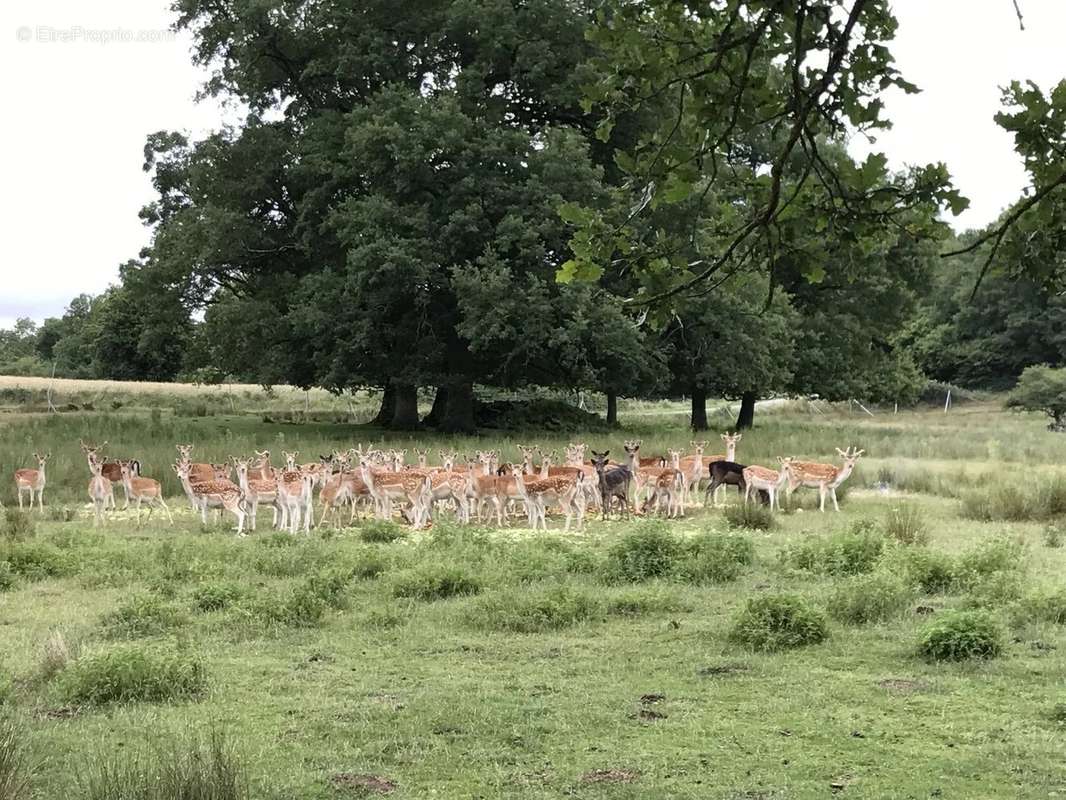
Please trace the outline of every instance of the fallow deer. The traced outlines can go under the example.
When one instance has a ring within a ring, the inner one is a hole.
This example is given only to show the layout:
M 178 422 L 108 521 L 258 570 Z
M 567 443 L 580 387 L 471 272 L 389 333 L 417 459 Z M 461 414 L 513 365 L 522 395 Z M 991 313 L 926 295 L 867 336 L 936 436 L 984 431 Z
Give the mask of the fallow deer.
M 727 433 L 721 434 L 721 438 L 726 444 L 726 453 L 712 456 L 703 456 L 703 466 L 706 474 L 710 474 L 710 465 L 719 461 L 735 462 L 736 458 L 736 446 L 742 438 L 743 434 L 739 432 L 733 434 Z M 722 486 L 718 486 L 712 496 L 716 506 L 718 503 L 717 491 Z
M 469 460 L 466 476 L 465 496 L 468 504 L 472 505 L 479 523 L 482 519 L 482 512 L 485 502 L 490 503 L 495 510 L 498 526 L 503 527 L 503 505 L 497 493 L 496 475 L 485 474 L 482 460 L 478 457 Z
M 103 457 L 102 452 L 107 445 L 107 441 L 97 445 L 89 445 L 79 438 L 79 446 L 87 458 L 91 474 L 93 470 L 93 462 L 98 460 L 101 464 L 101 474 L 114 484 L 118 484 L 123 487 L 125 499 L 123 510 L 127 510 L 131 499 L 122 478 L 122 464 L 130 464 L 133 477 L 140 476 L 140 463 L 137 459 L 127 460 L 114 459 L 108 460 Z M 114 509 L 114 496 L 112 492 L 110 503 Z
M 278 481 L 272 477 L 268 478 L 252 478 L 251 460 L 232 457 L 238 481 L 248 512 L 250 530 L 255 532 L 257 524 L 257 509 L 260 504 L 270 506 L 273 512 L 272 527 L 277 529 L 279 512 Z M 262 455 L 257 453 L 262 464 Z M 262 471 L 262 466 L 253 471 Z M 272 468 L 266 467 L 272 473 Z
M 629 498 L 629 489 L 634 476 L 630 469 L 624 466 L 608 467 L 609 450 L 601 453 L 590 451 L 592 458 L 592 464 L 597 474 L 597 484 L 600 496 L 602 520 L 606 520 L 610 512 L 614 499 L 619 499 L 622 505 L 625 520 L 630 518 Z
M 104 520 L 104 516 L 109 506 L 114 508 L 113 486 L 112 482 L 102 475 L 102 462 L 90 459 L 90 467 L 92 474 L 88 486 L 88 493 L 94 508 L 94 527 L 101 525 Z
M 642 468 L 641 472 L 645 477 L 647 487 L 651 489 L 642 507 L 642 512 L 646 512 L 650 507 L 662 510 L 665 501 L 666 514 L 669 518 L 684 517 L 683 495 L 684 489 L 684 475 L 680 468 L 681 450 L 668 450 L 671 459 L 672 467 L 658 467 Z
M 39 511 L 43 514 L 43 493 L 46 483 L 46 463 L 51 456 L 51 452 L 43 456 L 34 451 L 33 455 L 37 462 L 37 469 L 18 469 L 14 473 L 18 497 L 19 509 L 23 509 L 23 492 L 29 492 L 29 506 L 32 511 L 36 495 Z
M 204 481 L 192 482 L 190 478 L 191 464 L 184 463 L 172 465 L 187 494 L 194 504 L 194 509 L 200 511 L 203 524 L 207 524 L 207 508 L 218 508 L 227 510 L 237 518 L 237 527 L 236 531 L 239 536 L 244 536 L 245 507 L 239 487 L 228 481 Z
M 781 458 L 778 472 L 759 465 L 746 466 L 743 470 L 743 476 L 745 484 L 744 502 L 747 503 L 751 494 L 756 491 L 764 491 L 768 492 L 770 510 L 773 511 L 776 503 L 777 509 L 781 510 L 780 497 L 780 491 L 788 479 L 791 462 L 791 458 Z
M 569 531 L 572 520 L 576 515 L 577 521 L 577 529 L 581 530 L 586 506 L 584 486 L 585 477 L 583 472 L 543 478 L 523 476 L 519 471 L 516 485 L 520 490 L 525 503 L 532 528 L 546 530 L 546 509 L 549 504 L 558 503 L 566 517 L 564 530 Z M 517 470 L 522 465 L 513 465 Z
M 824 513 L 826 494 L 831 496 L 835 510 L 840 512 L 835 491 L 851 474 L 858 459 L 865 451 L 850 447 L 845 450 L 836 449 L 844 462 L 840 467 L 829 464 L 794 460 L 790 463 L 787 493 L 790 497 L 795 489 L 801 487 L 818 488 L 820 497 L 819 508 Z
M 363 480 L 376 504 L 379 518 L 384 519 L 391 519 L 393 499 L 409 504 L 412 525 L 417 528 L 423 527 L 429 520 L 429 506 L 431 494 L 431 484 L 429 476 L 416 474 L 379 472 L 374 470 L 370 460 L 364 456 L 360 463 Z
M 148 514 L 147 521 L 149 521 L 156 506 L 161 507 L 166 514 L 170 523 L 173 524 L 173 519 L 170 511 L 164 500 L 161 483 L 156 480 L 135 474 L 129 462 L 121 462 L 121 476 L 127 498 L 134 500 L 137 514 L 137 525 L 141 525 L 141 507 L 143 502 L 148 504 Z

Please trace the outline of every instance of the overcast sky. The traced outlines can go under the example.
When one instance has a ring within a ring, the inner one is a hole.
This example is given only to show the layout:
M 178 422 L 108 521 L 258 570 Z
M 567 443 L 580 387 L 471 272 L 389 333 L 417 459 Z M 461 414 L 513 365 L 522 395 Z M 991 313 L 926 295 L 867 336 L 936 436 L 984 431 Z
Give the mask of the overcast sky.
M 0 126 L 0 245 L 3 262 L 0 295 L 0 328 L 24 315 L 36 319 L 61 314 L 69 298 L 81 292 L 98 293 L 115 280 L 118 264 L 136 255 L 149 238 L 136 213 L 153 195 L 142 166 L 145 135 L 161 129 L 182 129 L 199 136 L 235 115 L 211 101 L 194 102 L 204 75 L 190 64 L 190 39 L 166 33 L 172 19 L 167 0 L 1 0 L 0 5 L 0 73 L 10 76 L 5 86 L 6 122 Z M 886 98 L 887 115 L 896 125 L 872 147 L 888 154 L 891 166 L 945 160 L 960 190 L 972 200 L 971 208 L 952 223 L 958 228 L 979 227 L 993 219 L 1021 190 L 1026 179 L 1009 137 L 991 119 L 999 107 L 1000 87 L 1013 79 L 1031 79 L 1046 88 L 1066 76 L 1066 57 L 1060 40 L 1066 28 L 1066 0 L 1020 0 L 1026 28 L 1020 32 L 1011 0 L 899 0 L 893 5 L 901 26 L 892 49 L 903 75 L 924 90 L 917 96 L 892 95 Z

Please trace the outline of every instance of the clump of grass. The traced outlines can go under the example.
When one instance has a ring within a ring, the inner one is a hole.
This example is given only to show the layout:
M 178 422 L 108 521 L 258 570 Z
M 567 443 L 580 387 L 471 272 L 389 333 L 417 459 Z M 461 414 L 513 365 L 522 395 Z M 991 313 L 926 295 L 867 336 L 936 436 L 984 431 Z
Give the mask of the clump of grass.
M 824 615 L 799 596 L 786 594 L 773 594 L 750 599 L 736 620 L 728 636 L 731 641 L 758 651 L 771 652 L 821 643 L 828 635 L 828 628 Z
M 917 649 L 920 655 L 931 661 L 958 661 L 974 659 L 986 659 L 998 656 L 1003 651 L 1003 632 L 992 616 L 984 611 L 947 610 L 939 614 L 920 631 Z
M 1060 548 L 1063 544 L 1063 533 L 1061 528 L 1056 523 L 1049 523 L 1044 529 L 1042 537 L 1043 543 L 1047 548 Z
M 855 575 L 873 570 L 884 550 L 885 540 L 881 534 L 870 531 L 855 532 L 849 531 L 818 538 L 812 538 L 791 546 L 784 553 L 784 560 L 794 567 L 818 574 L 837 575 Z
M 392 521 L 374 519 L 365 522 L 359 527 L 358 534 L 362 541 L 370 543 L 390 543 L 406 536 L 406 530 Z
M 76 641 L 69 642 L 60 630 L 56 629 L 51 632 L 42 647 L 41 656 L 37 671 L 37 679 L 43 683 L 49 682 L 65 669 L 72 661 L 76 660 L 80 652 L 80 647 Z
M 570 626 L 602 613 L 603 606 L 600 600 L 589 592 L 564 584 L 558 584 L 550 587 L 520 588 L 509 588 L 484 594 L 474 602 L 469 620 L 475 628 L 509 631 L 519 633 L 533 633 L 559 629 Z
M 955 565 L 953 559 L 947 554 L 940 551 L 905 547 L 895 549 L 888 554 L 883 562 L 886 569 L 898 575 L 906 582 L 920 589 L 923 594 L 940 594 L 950 592 L 955 582 Z
M 1056 703 L 1048 713 L 1048 717 L 1051 721 L 1059 723 L 1066 723 L 1066 703 Z
M 199 611 L 206 612 L 220 610 L 230 607 L 246 595 L 246 591 L 244 587 L 234 582 L 228 581 L 201 584 L 193 591 L 193 599 L 194 605 Z
M 696 583 L 722 583 L 736 580 L 743 570 L 754 562 L 755 548 L 750 540 L 742 536 L 707 533 L 695 537 L 686 543 L 684 558 L 679 567 L 679 574 L 686 580 Z
M 883 529 L 885 535 L 903 544 L 914 545 L 923 545 L 927 543 L 929 536 L 927 527 L 919 510 L 914 506 L 901 504 L 893 507 L 889 510 L 884 522 Z
M 0 542 L 0 561 L 8 561 L 14 573 L 28 580 L 34 581 L 52 577 L 59 577 L 70 574 L 73 570 L 73 564 L 65 552 L 50 544 L 34 540 L 10 540 Z
M 297 593 L 303 592 L 318 598 L 329 607 L 335 609 L 342 609 L 348 606 L 347 590 L 351 579 L 351 574 L 336 570 L 324 570 L 307 577 L 301 586 L 296 589 Z
M 683 554 L 683 547 L 678 537 L 672 533 L 662 521 L 644 522 L 635 530 L 625 535 L 609 548 L 603 568 L 604 577 L 609 582 L 639 582 L 671 575 L 675 570 Z
M 26 745 L 27 735 L 14 720 L 0 715 L 0 800 L 28 800 L 31 796 L 31 778 L 32 770 Z
M 125 752 L 115 757 L 90 759 L 83 770 L 80 781 L 83 800 L 235 800 L 247 800 L 249 793 L 245 766 L 221 734 L 215 733 L 205 745 L 198 740 L 177 742 L 166 748 L 145 749 L 133 754 Z
M 960 590 L 969 590 L 992 574 L 999 572 L 1011 572 L 1021 570 L 1024 553 L 1021 544 L 1005 537 L 998 537 L 960 555 L 956 561 L 954 573 L 954 586 Z
M 723 516 L 730 527 L 737 529 L 759 531 L 767 531 L 773 529 L 777 524 L 772 511 L 760 502 L 742 502 L 726 506 L 723 512 Z
M 135 646 L 123 646 L 84 656 L 71 663 L 58 677 L 57 694 L 62 702 L 72 705 L 98 705 L 141 701 L 158 702 L 195 697 L 205 690 L 207 683 L 206 669 L 200 658 L 190 653 Z
M 13 540 L 21 541 L 33 537 L 36 532 L 36 524 L 29 512 L 25 512 L 15 508 L 4 508 L 3 524 L 0 528 L 0 536 Z
M 152 595 L 135 595 L 104 616 L 101 622 L 110 636 L 118 638 L 135 638 L 162 634 L 185 623 L 185 616 L 177 606 Z
M 482 582 L 479 577 L 460 565 L 436 562 L 438 563 L 426 563 L 396 573 L 392 579 L 391 589 L 393 596 L 428 601 L 432 601 L 476 594 L 482 590 Z
M 871 574 L 851 577 L 836 586 L 828 599 L 827 610 L 834 619 L 848 624 L 859 625 L 887 620 L 899 615 L 913 599 L 913 590 L 898 576 L 885 572 L 876 572 Z
M 648 614 L 687 611 L 691 608 L 681 600 L 676 593 L 661 585 L 648 585 L 615 590 L 606 597 L 605 612 L 610 615 L 634 617 Z
M 375 578 L 387 571 L 389 563 L 383 554 L 371 548 L 367 548 L 361 552 L 350 562 L 349 571 L 352 577 L 361 580 L 367 580 Z
M 398 605 L 387 601 L 377 605 L 370 606 L 363 615 L 362 622 L 368 628 L 379 630 L 387 630 L 406 625 L 410 618 L 412 613 L 411 605 Z
M 998 609 L 1019 598 L 1022 592 L 1022 581 L 1021 576 L 1018 572 L 1010 571 L 997 571 L 986 575 L 982 575 L 969 582 L 964 605 L 970 608 L 983 608 Z
M 1061 625 L 1066 625 L 1066 589 L 1059 588 L 1055 590 L 1045 590 L 1032 593 L 1023 598 L 1019 604 L 1016 614 L 1019 618 L 1035 621 Z
M 9 561 L 3 560 L 0 563 L 0 592 L 9 591 L 15 588 L 18 583 L 18 576 Z
M 258 539 L 259 546 L 269 548 L 274 548 L 291 547 L 298 544 L 298 540 L 296 536 L 284 531 L 274 531 Z
M 960 512 L 963 517 L 983 521 L 1004 521 L 1008 522 L 1050 520 L 1066 514 L 1066 478 L 1058 476 L 1038 482 L 1035 486 L 1026 488 L 1010 485 L 999 485 L 983 491 L 966 493 L 962 498 Z

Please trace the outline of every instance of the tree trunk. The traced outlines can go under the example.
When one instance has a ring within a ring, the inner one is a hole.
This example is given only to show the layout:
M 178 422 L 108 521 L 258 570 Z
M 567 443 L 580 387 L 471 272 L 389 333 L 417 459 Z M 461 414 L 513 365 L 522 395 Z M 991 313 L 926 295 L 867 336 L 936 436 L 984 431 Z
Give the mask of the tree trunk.
M 439 427 L 446 414 L 448 399 L 448 387 L 444 386 L 438 386 L 430 412 L 421 422 L 425 426 L 435 428 Z
M 419 426 L 419 422 L 417 406 L 417 387 L 409 384 L 396 384 L 395 389 L 395 403 L 393 415 L 388 427 L 395 430 L 416 430 Z
M 472 383 L 458 383 L 449 387 L 447 395 L 447 408 L 439 427 L 440 431 L 446 433 L 476 433 L 476 425 L 474 415 L 474 400 Z
M 741 400 L 741 404 L 736 424 L 736 430 L 744 430 L 752 428 L 754 419 L 755 407 L 757 396 L 755 392 L 743 392 Z
M 394 413 L 395 405 L 395 389 L 391 382 L 387 382 L 383 390 L 380 407 L 376 416 L 371 420 L 369 424 L 381 427 L 385 427 L 390 423 Z
M 617 413 L 617 395 L 609 390 L 606 394 L 606 422 L 610 425 L 615 426 L 618 424 Z
M 693 431 L 706 431 L 708 427 L 706 408 L 706 390 L 693 388 L 691 391 L 691 418 L 690 423 Z

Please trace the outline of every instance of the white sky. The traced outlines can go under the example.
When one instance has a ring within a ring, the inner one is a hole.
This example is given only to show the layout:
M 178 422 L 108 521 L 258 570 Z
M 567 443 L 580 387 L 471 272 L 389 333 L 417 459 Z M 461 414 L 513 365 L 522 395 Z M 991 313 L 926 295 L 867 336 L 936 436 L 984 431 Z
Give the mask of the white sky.
M 22 315 L 38 320 L 61 313 L 70 297 L 82 292 L 98 293 L 116 278 L 118 264 L 136 254 L 149 238 L 136 213 L 154 196 L 142 166 L 145 135 L 161 129 L 183 129 L 198 137 L 236 114 L 211 101 L 193 102 L 204 76 L 190 64 L 190 39 L 164 35 L 161 41 L 92 41 L 95 31 L 121 29 L 130 34 L 165 31 L 172 19 L 168 0 L 3 0 L 0 4 L 0 73 L 10 77 L 5 86 L 5 122 L 0 127 L 0 273 L 0 328 Z M 1013 79 L 1032 79 L 1046 89 L 1066 76 L 1066 54 L 1060 41 L 1066 28 L 1066 0 L 1020 0 L 1027 29 L 1020 32 L 1011 0 L 897 0 L 894 6 L 901 27 L 892 49 L 903 75 L 924 90 L 917 96 L 886 96 L 886 114 L 896 125 L 873 146 L 889 155 L 891 167 L 945 160 L 961 192 L 971 198 L 971 209 L 952 223 L 959 229 L 987 224 L 1020 193 L 1026 179 L 1009 137 L 991 119 L 999 107 L 1000 87 Z M 40 41 L 49 35 L 39 25 L 73 34 L 75 41 Z M 856 152 L 870 149 L 863 143 L 855 143 Z

